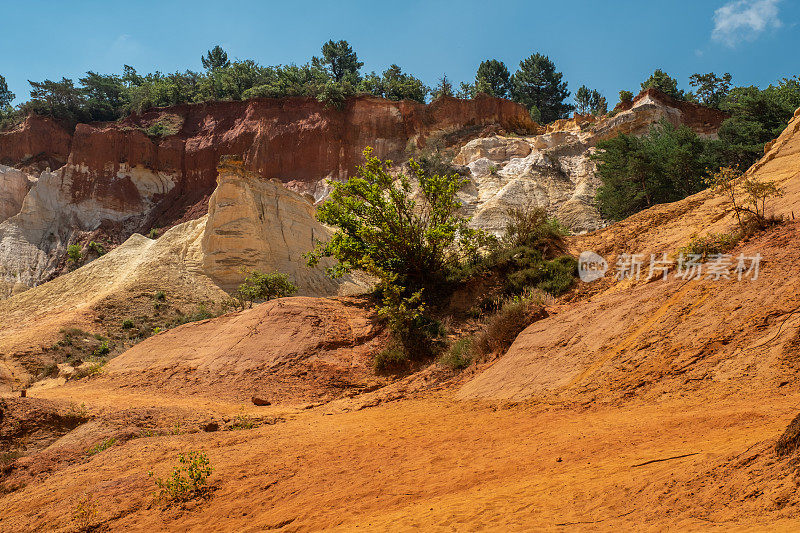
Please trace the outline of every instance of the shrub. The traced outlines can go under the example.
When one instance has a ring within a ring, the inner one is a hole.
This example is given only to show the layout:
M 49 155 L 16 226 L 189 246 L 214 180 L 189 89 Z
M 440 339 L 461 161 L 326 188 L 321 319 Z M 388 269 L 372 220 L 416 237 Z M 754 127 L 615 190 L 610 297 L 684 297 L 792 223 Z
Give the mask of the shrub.
M 280 298 L 289 296 L 297 292 L 297 287 L 289 281 L 286 274 L 275 272 L 266 274 L 258 271 L 251 271 L 249 275 L 245 277 L 244 281 L 238 288 L 236 292 L 236 297 L 240 302 L 242 309 L 246 302 L 250 307 L 254 302 L 263 301 L 268 301 L 274 298 Z
M 483 234 L 468 227 L 468 220 L 458 213 L 461 206 L 456 194 L 466 181 L 456 173 L 431 173 L 412 158 L 408 163 L 419 186 L 419 193 L 415 198 L 409 176 L 391 173 L 391 161 L 382 161 L 372 155 L 372 148 L 364 150 L 365 163 L 358 169 L 358 174 L 343 183 L 333 183 L 333 191 L 328 200 L 317 210 L 317 218 L 322 222 L 335 227 L 336 231 L 328 242 L 319 244 L 308 256 L 309 266 L 315 266 L 323 257 L 333 257 L 338 263 L 327 271 L 335 277 L 357 269 L 378 277 L 379 313 L 387 321 L 394 340 L 394 348 L 403 351 L 406 359 L 427 357 L 433 354 L 438 333 L 435 321 L 427 317 L 427 304 L 449 289 L 450 282 L 465 260 L 476 256 Z M 391 350 L 381 360 L 397 362 L 396 350 Z
M 376 372 L 382 373 L 399 371 L 405 369 L 408 365 L 410 360 L 409 356 L 404 347 L 395 343 L 390 343 L 385 349 L 377 353 L 373 359 L 373 366 Z
M 167 114 L 160 117 L 146 128 L 141 128 L 143 132 L 150 137 L 159 138 L 165 137 L 177 134 L 183 125 L 183 118 L 174 114 Z
M 175 325 L 180 325 L 192 322 L 214 318 L 216 314 L 208 310 L 204 304 L 200 304 L 193 313 L 186 315 L 182 315 L 178 317 L 175 321 Z
M 155 477 L 155 483 L 159 490 L 158 497 L 169 501 L 186 501 L 202 494 L 206 489 L 208 477 L 212 474 L 213 470 L 208 456 L 203 452 L 190 452 L 178 454 L 178 465 L 174 467 L 171 476 L 165 479 Z M 149 471 L 149 476 L 154 477 L 153 471 Z
M 784 189 L 779 187 L 773 182 L 760 181 L 752 175 L 745 177 L 738 167 L 723 167 L 709 177 L 709 181 L 712 187 L 723 194 L 730 203 L 735 214 L 740 231 L 743 235 L 747 235 L 757 230 L 764 229 L 775 221 L 768 218 L 766 214 L 768 199 L 784 196 Z M 743 194 L 739 195 L 737 190 L 741 190 Z
M 707 235 L 700 237 L 695 236 L 687 245 L 678 249 L 678 256 L 686 258 L 691 255 L 700 256 L 700 261 L 706 261 L 709 256 L 728 252 L 738 243 L 742 236 L 740 233 L 711 233 Z
M 498 311 L 489 317 L 482 332 L 477 335 L 472 348 L 475 356 L 481 357 L 488 354 L 505 352 L 511 345 L 519 334 L 531 324 L 537 320 L 546 316 L 546 313 L 541 305 L 529 297 L 517 297 L 505 301 Z
M 122 323 L 122 328 L 125 329 L 130 329 L 134 327 L 134 323 L 133 320 L 129 319 L 124 319 Z
M 73 510 L 72 517 L 73 520 L 81 530 L 88 531 L 94 526 L 98 516 L 97 506 L 93 500 L 92 496 L 87 494 L 81 497 L 77 502 Z
M 94 241 L 91 241 L 87 247 L 89 251 L 93 253 L 98 257 L 105 255 L 106 253 L 105 247 L 101 244 Z
M 157 239 L 159 231 L 158 228 L 151 228 L 151 229 L 148 234 L 148 237 L 153 240 Z
M 164 301 L 166 300 L 166 296 L 164 291 L 158 290 L 154 295 L 154 299 L 158 301 Z
M 451 345 L 448 351 L 444 352 L 439 358 L 439 363 L 454 370 L 459 370 L 467 367 L 471 364 L 473 357 L 473 351 L 474 337 L 465 337 L 458 340 Z
M 93 355 L 97 356 L 101 356 L 106 355 L 110 352 L 111 348 L 110 348 L 108 340 L 103 340 L 100 345 L 93 353 Z
M 81 264 L 83 260 L 82 247 L 78 244 L 74 244 L 67 247 L 67 254 L 68 260 L 72 267 L 75 268 Z

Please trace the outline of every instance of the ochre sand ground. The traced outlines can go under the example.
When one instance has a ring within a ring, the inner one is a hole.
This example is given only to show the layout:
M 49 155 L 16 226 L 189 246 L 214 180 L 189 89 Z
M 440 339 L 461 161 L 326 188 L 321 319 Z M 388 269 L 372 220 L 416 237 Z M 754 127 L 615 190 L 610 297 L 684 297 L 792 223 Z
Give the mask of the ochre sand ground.
M 87 462 L 65 468 L 45 480 L 3 498 L 0 527 L 3 532 L 71 528 L 70 513 L 80 497 L 89 493 L 110 530 L 193 530 L 262 531 L 267 529 L 298 530 L 447 530 L 488 529 L 509 531 L 585 529 L 596 530 L 708 529 L 721 526 L 726 530 L 798 530 L 800 519 L 790 506 L 783 509 L 771 497 L 748 495 L 748 485 L 725 474 L 726 465 L 746 457 L 752 462 L 744 468 L 761 491 L 780 483 L 770 465 L 771 445 L 800 408 L 800 395 L 761 390 L 729 392 L 724 389 L 658 403 L 631 402 L 616 406 L 508 404 L 454 400 L 451 393 L 434 393 L 351 412 L 345 404 L 293 411 L 247 406 L 247 413 L 260 409 L 281 414 L 287 421 L 256 429 L 135 439 L 97 454 Z M 166 508 L 153 500 L 154 485 L 147 472 L 167 473 L 180 451 L 205 450 L 215 468 L 211 497 L 185 508 Z M 104 408 L 181 406 L 193 408 L 192 401 L 68 387 L 41 391 L 43 396 L 83 402 L 100 393 Z M 244 405 L 198 402 L 194 407 L 224 413 L 240 412 Z M 687 457 L 640 464 L 693 453 Z

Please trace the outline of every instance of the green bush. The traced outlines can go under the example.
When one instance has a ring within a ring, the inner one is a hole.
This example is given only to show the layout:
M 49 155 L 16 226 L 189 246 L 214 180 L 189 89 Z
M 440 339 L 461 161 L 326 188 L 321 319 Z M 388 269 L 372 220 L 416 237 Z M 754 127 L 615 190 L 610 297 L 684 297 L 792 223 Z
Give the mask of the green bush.
M 105 247 L 101 244 L 94 241 L 92 241 L 87 246 L 88 250 L 95 254 L 98 257 L 105 255 L 106 251 Z
M 467 219 L 459 214 L 461 205 L 456 195 L 466 180 L 455 173 L 429 173 L 414 159 L 408 160 L 420 193 L 415 197 L 409 176 L 391 172 L 391 162 L 372 157 L 372 148 L 364 150 L 365 162 L 346 182 L 335 182 L 330 197 L 317 211 L 317 217 L 321 222 L 336 227 L 336 231 L 328 242 L 320 243 L 309 256 L 309 266 L 315 266 L 324 257 L 333 257 L 338 262 L 327 272 L 336 277 L 357 269 L 378 277 L 379 312 L 387 321 L 395 342 L 405 352 L 406 358 L 423 358 L 433 354 L 434 322 L 427 314 L 428 304 L 450 290 L 450 282 L 465 260 L 476 256 L 483 234 L 470 228 Z
M 243 283 L 239 286 L 236 292 L 236 297 L 239 301 L 242 308 L 247 304 L 251 307 L 254 302 L 263 301 L 290 296 L 297 292 L 297 287 L 289 281 L 286 274 L 275 272 L 266 274 L 258 271 L 252 271 L 245 278 Z
M 471 364 L 473 357 L 472 353 L 474 341 L 473 337 L 465 337 L 458 340 L 451 345 L 448 351 L 445 352 L 439 357 L 438 362 L 443 365 L 454 370 L 459 370 L 467 367 Z
M 536 296 L 529 293 L 520 297 L 514 297 L 503 301 L 498 310 L 487 318 L 483 329 L 474 339 L 470 347 L 472 360 L 480 360 L 493 353 L 502 354 L 508 349 L 520 333 L 534 322 L 546 316 L 541 304 Z
M 597 174 L 602 182 L 596 196 L 598 208 L 604 217 L 611 220 L 620 220 L 656 204 L 676 201 L 702 190 L 705 186 L 703 178 L 707 168 L 717 168 L 719 164 L 719 154 L 715 149 L 715 145 L 701 138 L 687 126 L 676 127 L 665 120 L 653 126 L 648 134 L 641 137 L 623 134 L 598 143 L 598 150 L 592 157 L 597 163 Z
M 129 319 L 124 319 L 122 322 L 122 329 L 130 329 L 134 327 L 134 323 L 133 320 Z
M 82 247 L 78 244 L 74 244 L 67 247 L 67 254 L 68 260 L 72 267 L 75 268 L 81 264 L 83 260 Z
M 189 452 L 179 454 L 178 459 L 179 464 L 173 468 L 171 476 L 165 479 L 155 477 L 155 483 L 159 490 L 158 496 L 168 501 L 187 501 L 202 494 L 206 490 L 208 477 L 212 474 L 213 470 L 208 456 L 203 452 Z M 149 476 L 154 478 L 154 473 L 150 471 Z

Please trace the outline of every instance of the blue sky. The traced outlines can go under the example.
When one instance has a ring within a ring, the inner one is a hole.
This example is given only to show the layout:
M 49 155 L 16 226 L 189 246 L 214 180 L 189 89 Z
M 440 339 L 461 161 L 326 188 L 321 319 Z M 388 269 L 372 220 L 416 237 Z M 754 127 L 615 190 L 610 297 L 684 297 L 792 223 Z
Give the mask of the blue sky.
M 6 21 L 0 34 L 0 69 L 19 102 L 28 97 L 27 80 L 77 78 L 89 69 L 104 73 L 121 72 L 124 63 L 143 71 L 201 70 L 200 55 L 217 43 L 223 45 L 231 58 L 254 59 L 264 65 L 307 62 L 327 39 L 348 39 L 365 65 L 364 71 L 381 71 L 394 62 L 432 86 L 444 72 L 453 82 L 472 80 L 479 62 L 493 57 L 504 61 L 513 73 L 520 60 L 534 52 L 547 53 L 564 75 L 573 94 L 582 83 L 602 91 L 613 105 L 620 88 L 636 92 L 640 84 L 656 67 L 668 71 L 688 90 L 687 77 L 696 72 L 732 72 L 735 84 L 765 86 L 785 76 L 800 74 L 800 3 L 795 0 L 738 0 L 670 2 L 644 1 L 505 1 L 500 3 L 466 0 L 451 2 L 407 0 L 403 2 L 329 1 L 260 2 L 239 0 L 150 1 L 71 1 L 0 0 L 0 12 Z

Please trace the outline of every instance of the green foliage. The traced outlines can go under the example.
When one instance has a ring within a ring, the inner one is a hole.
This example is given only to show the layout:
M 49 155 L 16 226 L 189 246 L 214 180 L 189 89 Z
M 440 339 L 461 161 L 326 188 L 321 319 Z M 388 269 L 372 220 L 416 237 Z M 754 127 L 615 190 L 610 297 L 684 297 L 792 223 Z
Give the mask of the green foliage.
M 177 134 L 180 130 L 183 124 L 183 118 L 178 115 L 172 114 L 164 114 L 146 128 L 142 130 L 148 136 L 156 138 L 161 138 Z
M 457 213 L 461 206 L 456 194 L 467 181 L 457 174 L 429 174 L 412 158 L 408 163 L 419 189 L 419 200 L 413 199 L 411 178 L 402 173 L 392 174 L 390 161 L 382 161 L 372 155 L 372 149 L 364 149 L 365 163 L 345 182 L 334 182 L 331 196 L 317 210 L 317 219 L 337 229 L 329 242 L 319 244 L 310 255 L 309 263 L 312 267 L 323 257 L 334 257 L 338 263 L 328 271 L 336 277 L 356 269 L 365 271 L 388 283 L 396 283 L 406 288 L 409 296 L 420 290 L 436 291 L 448 277 L 449 272 L 465 258 L 474 254 L 479 244 L 479 232 L 469 228 L 466 219 Z
M 546 315 L 542 310 L 540 299 L 536 298 L 535 294 L 530 292 L 501 301 L 496 312 L 489 316 L 483 328 L 472 340 L 469 346 L 471 361 L 479 361 L 485 359 L 488 354 L 502 354 L 508 349 L 520 333 L 531 324 Z
M 465 337 L 458 340 L 451 345 L 449 349 L 438 358 L 438 362 L 443 365 L 454 370 L 460 370 L 466 368 L 471 364 L 473 357 L 472 353 L 474 341 L 473 337 Z
M 581 114 L 585 114 L 589 113 L 595 115 L 602 115 L 608 112 L 606 99 L 596 90 L 591 90 L 583 84 L 577 91 L 575 96 L 576 110 Z
M 116 442 L 116 438 L 112 437 L 109 437 L 100 442 L 86 451 L 86 456 L 92 456 L 105 450 L 113 446 Z
M 122 326 L 121 324 L 122 329 L 131 329 L 135 326 L 133 320 L 129 319 L 124 319 L 122 322 Z
M 10 107 L 12 102 L 15 98 L 15 94 L 9 90 L 6 80 L 1 74 L 0 76 L 0 111 L 4 110 Z
M 171 476 L 165 479 L 155 477 L 155 483 L 159 490 L 158 497 L 172 502 L 187 501 L 202 494 L 206 488 L 208 477 L 214 472 L 209 459 L 205 452 L 190 452 L 178 454 L 178 466 L 174 467 Z M 149 471 L 149 476 L 154 477 L 153 471 Z
M 78 244 L 74 244 L 67 247 L 67 254 L 68 260 L 73 268 L 77 267 L 82 263 L 83 259 L 82 247 Z
M 91 240 L 87 247 L 88 250 L 93 253 L 98 257 L 105 255 L 106 251 L 105 247 L 101 244 Z
M 376 354 L 373 359 L 373 368 L 380 373 L 394 372 L 402 370 L 407 367 L 409 360 L 409 356 L 403 347 L 395 343 L 391 343 L 388 347 Z
M 148 234 L 148 236 L 149 238 L 154 240 L 158 238 L 158 231 L 160 231 L 156 228 L 151 228 L 151 229 Z
M 477 91 L 475 85 L 464 82 L 460 82 L 460 89 L 456 92 L 455 97 L 462 99 L 468 99 L 472 98 L 476 95 Z
M 505 64 L 501 61 L 493 59 L 481 62 L 477 70 L 474 87 L 475 93 L 484 93 L 493 96 L 504 98 L 508 97 L 510 93 L 510 74 Z
M 795 109 L 800 106 L 800 78 L 785 78 L 776 85 L 771 85 L 762 90 L 754 86 L 733 88 L 720 104 L 721 109 L 733 115 L 724 121 L 719 131 L 720 149 L 726 164 L 747 168 L 763 155 L 764 144 L 780 135 L 793 115 Z
M 671 77 L 666 73 L 660 69 L 656 69 L 652 75 L 648 79 L 641 83 L 641 89 L 644 90 L 651 88 L 657 89 L 667 95 L 677 99 L 685 99 L 684 91 L 677 89 L 677 80 Z
M 514 100 L 530 109 L 535 106 L 541 115 L 541 121 L 550 122 L 564 117 L 573 109 L 570 104 L 564 103 L 571 93 L 567 89 L 567 82 L 562 80 L 564 74 L 556 71 L 555 65 L 547 56 L 537 53 L 521 61 L 519 69 L 511 78 L 511 93 Z
M 365 163 L 358 168 L 358 173 L 344 182 L 333 183 L 333 190 L 328 200 L 318 208 L 317 217 L 321 222 L 335 227 L 336 231 L 328 242 L 318 244 L 309 256 L 309 266 L 315 266 L 322 257 L 332 257 L 338 262 L 328 270 L 331 275 L 340 276 L 353 270 L 362 270 L 378 278 L 381 303 L 378 310 L 389 326 L 396 345 L 388 353 L 399 350 L 408 358 L 428 357 L 434 350 L 435 340 L 439 335 L 435 322 L 428 317 L 426 300 L 447 290 L 449 280 L 465 260 L 474 257 L 482 240 L 482 234 L 468 227 L 467 220 L 458 213 L 461 205 L 455 193 L 465 184 L 465 179 L 456 174 L 428 172 L 413 159 L 408 162 L 419 191 L 415 200 L 411 178 L 402 173 L 391 173 L 391 161 L 382 161 L 372 155 L 372 148 L 364 150 Z M 399 358 L 386 355 L 380 358 L 396 362 Z
M 185 315 L 181 315 L 174 321 L 174 325 L 180 325 L 192 322 L 214 318 L 216 314 L 208 309 L 204 304 L 199 304 L 193 313 Z
M 634 95 L 631 91 L 624 90 L 620 90 L 619 93 L 619 101 L 624 104 L 632 102 Z
M 230 64 L 227 54 L 218 44 L 213 49 L 208 51 L 205 55 L 201 57 L 201 63 L 206 70 L 214 70 L 228 67 Z
M 722 77 L 718 77 L 714 72 L 703 74 L 696 73 L 690 76 L 689 81 L 690 85 L 697 88 L 694 95 L 693 95 L 697 102 L 708 107 L 719 108 L 721 103 L 730 91 L 732 78 L 731 73 L 725 73 Z
M 246 302 L 252 307 L 252 303 L 260 301 L 268 301 L 274 298 L 280 298 L 292 295 L 297 292 L 297 287 L 289 281 L 286 274 L 275 272 L 266 274 L 258 271 L 251 271 L 245 278 L 243 282 L 238 288 L 236 292 L 236 297 L 241 303 L 242 308 Z
M 392 100 L 413 100 L 424 103 L 429 90 L 422 81 L 409 74 L 405 74 L 398 65 L 392 64 L 387 70 L 383 72 L 382 76 L 378 76 L 373 72 L 364 77 L 359 86 L 359 90 L 370 94 Z
M 154 295 L 154 299 L 157 301 L 164 301 L 166 300 L 166 296 L 164 291 L 158 290 Z
M 365 63 L 358 61 L 357 55 L 347 41 L 343 40 L 337 41 L 330 40 L 322 45 L 322 57 L 312 57 L 312 65 L 324 69 L 334 82 L 341 82 L 347 80 L 354 84 L 358 82 L 359 78 L 359 70 Z
M 718 155 L 713 149 L 713 145 L 703 140 L 689 128 L 683 125 L 677 128 L 668 121 L 653 126 L 647 135 L 639 137 L 624 134 L 614 138 L 598 143 L 598 151 L 593 157 L 598 163 L 598 174 L 602 181 L 597 194 L 598 208 L 604 217 L 613 220 L 619 220 L 655 204 L 679 200 L 704 188 L 703 175 L 706 169 L 718 166 Z
M 542 208 L 527 207 L 510 210 L 504 236 L 489 247 L 489 253 L 465 268 L 459 277 L 466 278 L 491 273 L 501 281 L 503 293 L 511 295 L 519 295 L 527 290 L 536 289 L 557 296 L 567 291 L 572 285 L 577 275 L 577 263 L 575 259 L 565 254 L 564 238 L 567 230 L 553 219 L 549 219 Z

